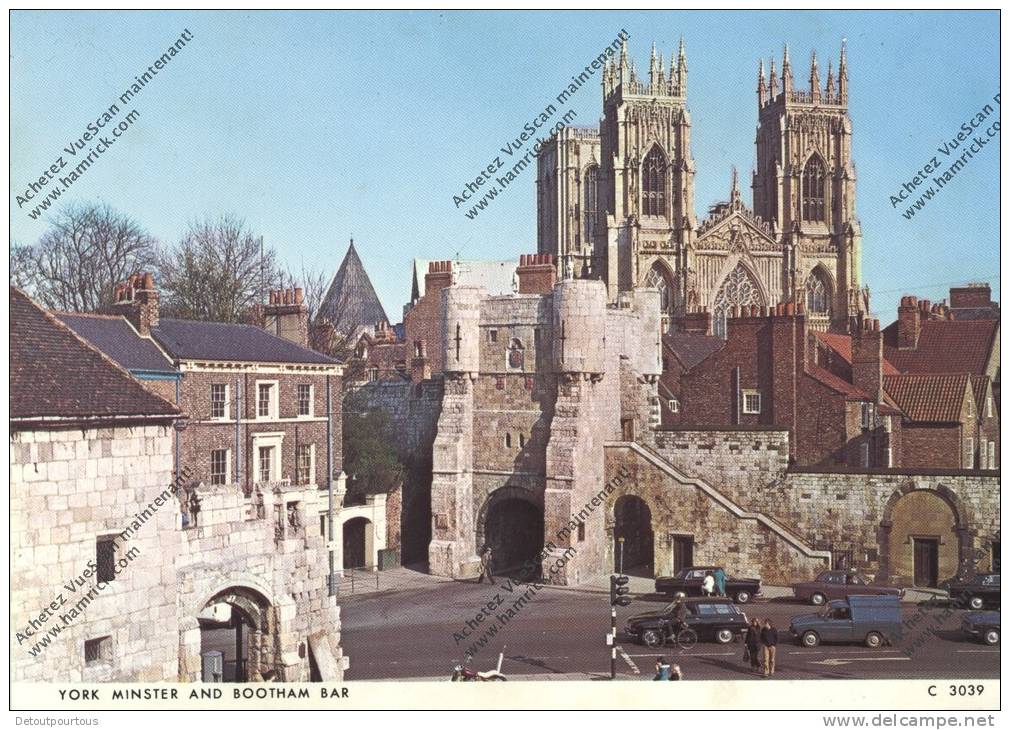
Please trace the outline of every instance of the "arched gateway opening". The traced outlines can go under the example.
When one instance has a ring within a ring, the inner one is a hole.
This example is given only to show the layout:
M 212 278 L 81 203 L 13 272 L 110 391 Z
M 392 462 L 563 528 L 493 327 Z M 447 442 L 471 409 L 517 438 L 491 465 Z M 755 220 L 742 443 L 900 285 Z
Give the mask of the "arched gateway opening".
M 372 523 L 366 517 L 356 517 L 346 521 L 343 526 L 343 568 L 348 569 L 365 567 L 369 565 L 372 543 Z
M 524 572 L 523 567 L 528 561 L 537 559 L 544 547 L 544 519 L 541 509 L 529 501 L 513 497 L 494 500 L 488 509 L 484 529 L 484 543 L 492 549 L 492 566 L 495 573 L 503 575 L 517 575 L 521 573 L 524 579 L 529 580 L 539 575 L 539 569 L 536 573 Z
M 654 537 L 652 528 L 651 511 L 645 501 L 633 495 L 626 495 L 619 498 L 614 505 L 614 569 L 629 574 L 654 577 Z
M 246 587 L 234 587 L 221 592 L 210 599 L 198 616 L 202 665 L 201 678 L 206 682 L 242 682 L 270 680 L 274 673 L 273 638 L 274 630 L 269 601 L 257 592 Z

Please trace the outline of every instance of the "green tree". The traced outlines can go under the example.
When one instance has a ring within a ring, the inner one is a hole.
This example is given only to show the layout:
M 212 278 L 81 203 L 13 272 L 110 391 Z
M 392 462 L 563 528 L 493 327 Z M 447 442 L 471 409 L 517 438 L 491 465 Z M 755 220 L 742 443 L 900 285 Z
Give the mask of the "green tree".
M 351 394 L 345 400 L 343 414 L 343 469 L 349 476 L 346 501 L 350 503 L 362 501 L 366 495 L 387 494 L 401 485 L 404 475 L 404 469 L 399 457 L 397 447 L 397 436 L 390 417 L 386 412 L 373 409 L 367 410 L 363 408 L 364 402 L 358 394 Z

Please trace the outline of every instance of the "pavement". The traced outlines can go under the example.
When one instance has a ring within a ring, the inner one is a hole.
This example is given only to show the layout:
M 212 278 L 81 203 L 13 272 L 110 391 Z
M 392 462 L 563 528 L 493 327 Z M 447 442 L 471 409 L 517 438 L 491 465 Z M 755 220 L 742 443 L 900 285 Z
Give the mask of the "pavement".
M 512 681 L 609 680 L 610 650 L 603 641 L 610 628 L 609 585 L 600 581 L 577 587 L 546 586 L 538 591 L 500 579 L 494 586 L 430 576 L 403 567 L 379 573 L 379 586 L 355 579 L 355 594 L 346 583 L 341 589 L 342 645 L 350 660 L 347 680 L 448 679 L 452 665 L 477 646 L 471 666 L 479 671 L 493 668 L 503 652 L 502 672 Z M 988 647 L 968 640 L 958 631 L 963 612 L 927 600 L 920 605 L 906 599 L 902 615 L 916 626 L 901 644 L 874 650 L 858 645 L 823 645 L 810 649 L 792 644 L 788 632 L 790 617 L 815 610 L 794 601 L 788 588 L 766 586 L 762 598 L 741 607 L 749 617 L 771 618 L 781 631 L 777 676 L 788 679 L 863 678 L 997 678 L 999 674 L 999 647 Z M 658 654 L 681 666 L 686 679 L 761 679 L 742 663 L 742 644 L 701 643 L 683 653 L 669 646 L 660 652 L 637 645 L 619 634 L 617 671 L 619 680 L 649 680 Z M 659 609 L 668 599 L 652 594 L 652 579 L 632 578 L 632 605 L 618 609 L 619 630 L 631 615 Z M 505 614 L 524 594 L 526 598 L 510 618 Z

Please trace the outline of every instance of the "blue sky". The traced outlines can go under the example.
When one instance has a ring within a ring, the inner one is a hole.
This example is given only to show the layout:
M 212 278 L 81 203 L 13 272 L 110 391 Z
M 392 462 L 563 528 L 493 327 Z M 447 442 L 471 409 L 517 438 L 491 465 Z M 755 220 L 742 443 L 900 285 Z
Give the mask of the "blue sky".
M 352 235 L 389 316 L 396 322 L 409 296 L 411 258 L 503 258 L 536 251 L 535 172 L 531 167 L 471 222 L 453 204 L 453 196 L 623 28 L 630 34 L 629 49 L 645 69 L 653 39 L 668 59 L 682 33 L 687 46 L 697 213 L 727 196 L 732 164 L 746 180 L 754 161 L 757 58 L 781 57 L 782 43 L 789 43 L 797 86 L 805 89 L 811 49 L 817 49 L 823 80 L 843 38 L 847 38 L 859 216 L 863 225 L 863 277 L 873 291 L 873 308 L 885 322 L 893 319 L 897 298 L 904 292 L 939 300 L 950 284 L 983 279 L 999 291 L 999 140 L 998 136 L 909 221 L 889 200 L 999 89 L 999 12 L 662 12 L 522 13 L 486 12 L 284 13 L 250 12 L 15 12 L 11 20 L 11 240 L 31 243 L 45 230 L 15 199 L 107 107 L 187 28 L 195 37 L 131 103 L 141 117 L 72 187 L 61 200 L 101 200 L 133 216 L 162 241 L 176 241 L 190 219 L 226 211 L 242 217 L 291 264 L 335 272 Z M 570 100 L 579 127 L 598 124 L 602 93 L 596 78 Z

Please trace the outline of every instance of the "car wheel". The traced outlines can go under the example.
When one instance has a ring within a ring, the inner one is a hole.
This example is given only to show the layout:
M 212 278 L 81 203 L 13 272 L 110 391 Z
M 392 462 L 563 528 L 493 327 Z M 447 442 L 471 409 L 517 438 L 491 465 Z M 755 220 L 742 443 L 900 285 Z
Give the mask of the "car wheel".
M 999 644 L 1000 640 L 1000 634 L 999 630 L 993 629 L 989 629 L 984 633 L 983 638 L 984 643 L 988 645 L 994 645 Z
M 877 632 L 870 632 L 865 639 L 865 645 L 869 648 L 879 648 L 883 643 L 883 638 L 881 634 Z
M 735 599 L 736 603 L 741 604 L 745 604 L 749 602 L 751 598 L 750 592 L 744 591 L 740 591 L 736 594 Z
M 659 630 L 655 629 L 648 629 L 643 632 L 641 637 L 643 644 L 651 648 L 661 647 L 665 642 L 665 638 Z
M 984 602 L 982 598 L 983 597 L 975 596 L 970 598 L 969 603 L 969 607 L 975 610 L 983 609 Z
M 825 596 L 821 593 L 815 593 L 811 596 L 810 601 L 812 605 L 819 606 L 824 604 L 826 600 Z
M 715 639 L 717 643 L 722 644 L 727 644 L 732 642 L 734 637 L 732 630 L 728 629 L 720 629 L 715 634 Z
M 802 634 L 801 639 L 801 644 L 806 647 L 811 648 L 818 646 L 820 642 L 820 639 L 817 633 L 813 631 L 807 631 Z

